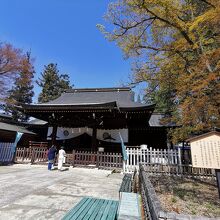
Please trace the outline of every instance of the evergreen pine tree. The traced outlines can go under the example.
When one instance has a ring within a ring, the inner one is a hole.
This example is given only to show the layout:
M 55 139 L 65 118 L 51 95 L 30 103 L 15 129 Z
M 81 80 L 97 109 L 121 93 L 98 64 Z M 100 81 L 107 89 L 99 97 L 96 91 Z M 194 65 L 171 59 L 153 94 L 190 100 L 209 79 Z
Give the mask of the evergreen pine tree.
M 34 95 L 33 88 L 34 88 L 33 83 L 33 79 L 35 71 L 31 60 L 30 53 L 26 53 L 26 59 L 23 60 L 21 65 L 24 67 L 22 72 L 19 75 L 15 82 L 15 86 L 9 91 L 9 95 L 7 99 L 6 98 L 6 103 L 3 107 L 4 111 L 9 114 L 11 114 L 13 119 L 16 121 L 23 121 L 21 122 L 27 121 L 29 117 L 15 108 L 13 104 L 16 103 L 21 103 L 30 104 Z
M 46 66 L 43 72 L 41 75 L 42 78 L 37 81 L 37 83 L 42 89 L 41 93 L 39 94 L 38 101 L 40 103 L 44 103 L 53 100 L 57 98 L 66 90 L 72 88 L 72 87 L 70 84 L 70 80 L 68 75 L 67 74 L 63 74 L 59 75 L 59 71 L 57 68 L 57 64 L 51 63 Z

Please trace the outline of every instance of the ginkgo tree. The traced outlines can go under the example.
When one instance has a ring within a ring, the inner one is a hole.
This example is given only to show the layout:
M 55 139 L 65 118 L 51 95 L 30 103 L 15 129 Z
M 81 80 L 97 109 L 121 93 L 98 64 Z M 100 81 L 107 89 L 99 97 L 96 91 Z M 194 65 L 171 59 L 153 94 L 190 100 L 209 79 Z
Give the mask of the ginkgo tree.
M 153 101 L 159 101 L 160 109 L 164 111 L 166 115 L 164 122 L 175 122 L 179 127 L 172 132 L 173 139 L 175 142 L 186 139 L 191 132 L 200 132 L 215 126 L 220 126 L 220 36 L 219 26 L 220 24 L 220 0 L 119 0 L 110 4 L 105 18 L 113 25 L 113 29 L 107 30 L 104 26 L 98 25 L 101 30 L 109 40 L 116 41 L 118 45 L 124 52 L 127 57 L 134 58 L 137 64 L 134 70 L 134 81 L 138 82 L 143 81 L 147 82 L 146 92 L 151 96 Z

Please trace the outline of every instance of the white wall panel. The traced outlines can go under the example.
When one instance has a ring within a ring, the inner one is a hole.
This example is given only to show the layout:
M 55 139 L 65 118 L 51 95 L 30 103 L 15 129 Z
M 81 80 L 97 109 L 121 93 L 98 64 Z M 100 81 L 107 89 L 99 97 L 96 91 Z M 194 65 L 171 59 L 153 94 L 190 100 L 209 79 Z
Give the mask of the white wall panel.
M 99 140 L 116 143 L 120 143 L 121 142 L 119 134 L 119 131 L 122 137 L 124 142 L 128 142 L 128 129 L 124 129 L 110 130 L 97 129 L 97 139 Z M 74 138 L 83 134 L 83 133 L 87 133 L 88 135 L 92 136 L 92 128 L 83 127 L 81 128 L 68 128 L 58 127 L 57 132 L 57 140 L 64 140 Z M 52 130 L 52 127 L 49 127 L 48 130 L 47 139 L 50 140 L 51 138 Z M 111 137 L 110 139 L 106 139 L 106 141 L 103 136 L 107 136 Z

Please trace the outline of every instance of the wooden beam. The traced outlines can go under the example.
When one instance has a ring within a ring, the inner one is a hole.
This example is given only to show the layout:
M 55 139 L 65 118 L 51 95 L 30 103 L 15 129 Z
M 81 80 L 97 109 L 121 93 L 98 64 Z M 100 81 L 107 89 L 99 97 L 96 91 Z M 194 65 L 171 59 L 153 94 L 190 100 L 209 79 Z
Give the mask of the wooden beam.
M 51 141 L 52 145 L 56 145 L 57 129 L 59 127 L 57 125 L 53 125 L 52 136 L 51 137 Z
M 92 136 L 92 151 L 96 151 L 97 149 L 97 142 L 96 144 L 97 140 L 96 142 L 97 136 L 97 130 L 96 126 L 93 127 Z

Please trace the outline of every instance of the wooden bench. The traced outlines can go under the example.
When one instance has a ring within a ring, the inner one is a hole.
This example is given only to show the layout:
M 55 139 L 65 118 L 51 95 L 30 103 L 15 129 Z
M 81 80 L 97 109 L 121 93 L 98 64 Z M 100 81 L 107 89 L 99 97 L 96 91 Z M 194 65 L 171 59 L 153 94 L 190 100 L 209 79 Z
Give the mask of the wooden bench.
M 119 191 L 119 195 L 123 192 L 132 192 L 132 174 L 125 174 L 122 180 L 122 181 Z
M 63 220 L 116 220 L 117 218 L 117 212 L 119 203 L 118 201 L 101 199 L 86 197 L 85 197 L 65 215 L 62 219 Z

